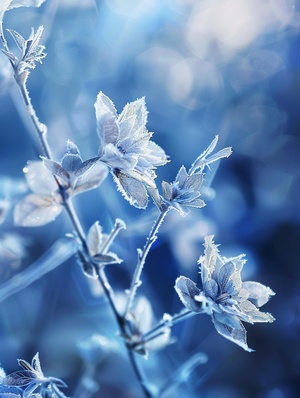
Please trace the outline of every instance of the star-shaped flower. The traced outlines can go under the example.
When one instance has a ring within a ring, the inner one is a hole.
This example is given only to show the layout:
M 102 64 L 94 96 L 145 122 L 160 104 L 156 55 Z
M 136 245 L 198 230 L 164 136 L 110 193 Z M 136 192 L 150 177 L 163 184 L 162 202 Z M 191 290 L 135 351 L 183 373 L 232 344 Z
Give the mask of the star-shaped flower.
M 159 166 L 166 164 L 168 160 L 166 155 L 162 148 L 156 144 L 151 140 L 152 134 L 146 129 L 147 113 L 144 97 L 126 105 L 120 115 L 118 115 L 113 103 L 107 96 L 100 92 L 97 97 L 95 105 L 97 121 L 98 132 L 100 139 L 99 156 L 102 161 L 110 167 L 113 176 L 116 183 L 126 200 L 136 207 L 143 209 L 147 207 L 148 201 L 147 187 L 155 187 L 155 169 Z
M 44 397 L 49 396 L 56 396 L 60 398 L 67 398 L 59 389 L 59 387 L 67 387 L 65 383 L 61 380 L 57 378 L 44 376 L 41 367 L 39 357 L 39 352 L 33 358 L 31 364 L 26 361 L 22 359 L 19 359 L 18 362 L 22 370 L 14 372 L 6 376 L 2 381 L 3 385 L 16 387 L 21 388 L 25 387 L 23 395 L 24 398 L 28 398 L 38 391 L 40 396 Z
M 176 281 L 175 288 L 182 302 L 191 312 L 206 313 L 211 316 L 215 327 L 218 333 L 242 347 L 247 351 L 254 351 L 248 347 L 246 337 L 246 330 L 241 322 L 247 322 L 253 324 L 257 322 L 273 322 L 275 319 L 271 314 L 262 312 L 258 309 L 263 305 L 275 294 L 270 288 L 257 282 L 242 282 L 241 277 L 242 268 L 246 261 L 243 255 L 231 258 L 227 258 L 220 255 L 217 246 L 213 241 L 213 235 L 205 236 L 205 253 L 199 260 L 202 285 L 202 290 L 199 289 L 195 283 L 188 278 L 181 276 Z

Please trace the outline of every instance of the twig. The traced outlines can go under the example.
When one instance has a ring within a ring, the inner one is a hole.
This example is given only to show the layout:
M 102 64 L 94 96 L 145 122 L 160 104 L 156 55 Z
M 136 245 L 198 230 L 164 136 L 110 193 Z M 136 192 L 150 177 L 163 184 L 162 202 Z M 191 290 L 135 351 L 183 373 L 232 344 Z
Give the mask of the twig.
M 162 211 L 159 215 L 152 228 L 149 235 L 148 235 L 146 243 L 142 251 L 139 248 L 138 253 L 138 260 L 133 276 L 129 291 L 125 309 L 124 318 L 128 316 L 131 309 L 136 292 L 138 288 L 141 284 L 141 280 L 140 279 L 145 262 L 148 254 L 152 245 L 157 239 L 157 234 L 162 223 L 166 215 L 170 208 L 166 208 L 166 210 Z
M 15 80 L 19 87 L 21 95 L 28 111 L 33 124 L 41 142 L 45 155 L 48 159 L 52 159 L 51 151 L 47 139 L 47 129 L 45 125 L 40 122 L 32 105 L 31 101 L 25 82 L 23 82 L 14 75 Z M 74 208 L 71 199 L 67 197 L 65 189 L 56 176 L 54 176 L 56 182 L 63 201 L 64 206 L 75 230 L 82 245 L 82 249 L 88 258 L 88 248 L 85 235 L 82 226 Z M 96 272 L 100 283 L 108 300 L 110 306 L 112 310 L 122 335 L 126 335 L 126 324 L 124 318 L 119 313 L 115 305 L 113 295 L 113 291 L 107 279 L 104 268 L 97 268 Z M 140 385 L 144 393 L 145 397 L 150 398 L 154 397 L 148 389 L 143 378 L 130 344 L 125 343 L 130 361 L 135 374 Z M 104 244 L 108 248 L 112 240 L 110 240 Z M 114 235 L 118 233 L 120 226 L 114 231 Z M 113 239 L 115 235 L 109 238 Z

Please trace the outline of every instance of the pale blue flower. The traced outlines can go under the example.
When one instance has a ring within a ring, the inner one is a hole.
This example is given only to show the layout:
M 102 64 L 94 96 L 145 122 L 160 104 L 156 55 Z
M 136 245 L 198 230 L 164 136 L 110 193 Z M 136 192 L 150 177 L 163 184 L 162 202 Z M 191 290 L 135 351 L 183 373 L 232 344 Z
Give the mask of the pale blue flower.
M 60 391 L 59 387 L 67 387 L 65 383 L 61 380 L 57 378 L 44 376 L 41 367 L 39 357 L 39 352 L 33 358 L 31 364 L 24 360 L 19 358 L 18 362 L 22 370 L 14 372 L 6 376 L 2 381 L 3 385 L 16 387 L 21 388 L 25 387 L 23 395 L 24 398 L 27 398 L 34 395 L 38 392 L 39 396 L 46 397 L 54 397 L 65 398 L 65 395 Z
M 166 155 L 162 148 L 150 140 L 153 134 L 146 129 L 147 113 L 144 97 L 126 105 L 120 115 L 118 115 L 113 103 L 110 99 L 100 91 L 95 104 L 98 132 L 100 139 L 99 156 L 102 162 L 109 166 L 119 189 L 122 193 L 126 200 L 136 207 L 141 208 L 146 208 L 148 203 L 147 187 L 155 188 L 155 169 L 159 166 L 166 164 L 168 160 Z
M 231 147 L 226 147 L 212 155 L 212 153 L 216 146 L 219 138 L 217 134 L 208 147 L 194 162 L 188 172 L 184 166 L 180 168 L 174 181 L 175 182 L 169 183 L 163 180 L 162 185 L 163 196 L 159 194 L 157 188 L 149 188 L 153 201 L 162 212 L 167 208 L 173 208 L 180 212 L 180 214 L 184 216 L 189 212 L 190 208 L 201 208 L 206 205 L 201 196 L 201 189 L 205 176 L 204 171 L 205 167 L 209 167 L 210 164 L 231 155 L 232 151 Z
M 242 268 L 246 261 L 243 255 L 231 258 L 227 258 L 220 255 L 217 246 L 213 241 L 213 235 L 205 236 L 205 250 L 204 255 L 200 257 L 199 261 L 202 284 L 202 291 L 197 287 L 195 283 L 188 278 L 181 276 L 176 281 L 175 288 L 182 302 L 191 312 L 206 313 L 211 316 L 215 327 L 218 333 L 242 347 L 247 351 L 254 351 L 248 347 L 246 337 L 246 330 L 241 322 L 247 322 L 253 324 L 257 322 L 273 322 L 275 319 L 271 314 L 262 312 L 258 309 L 264 304 L 275 294 L 270 288 L 257 282 L 242 282 L 241 277 Z
M 92 158 L 83 162 L 77 147 L 72 141 L 67 141 L 67 150 L 60 162 L 45 158 L 41 161 L 32 161 L 27 163 L 23 170 L 29 187 L 33 193 L 26 196 L 15 206 L 14 213 L 14 218 L 15 224 L 22 226 L 39 226 L 44 225 L 54 220 L 61 212 L 63 208 L 65 200 L 72 196 L 88 190 L 94 189 L 100 186 L 107 175 L 107 169 L 103 164 L 99 163 L 99 158 Z M 61 192 L 58 186 L 58 182 L 62 188 Z
M 167 205 L 179 211 L 181 215 L 185 215 L 189 210 L 190 207 L 195 208 L 201 208 L 205 206 L 205 202 L 201 198 L 200 188 L 203 182 L 203 174 L 200 172 L 189 175 L 186 170 L 184 166 L 182 166 L 179 171 L 173 183 L 169 183 L 164 181 L 162 182 L 163 198 Z
M 33 27 L 30 35 L 28 39 L 26 39 L 17 32 L 13 30 L 8 30 L 10 34 L 11 34 L 21 53 L 20 57 L 15 56 L 11 51 L 2 50 L 5 55 L 9 58 L 14 68 L 16 77 L 26 80 L 28 75 L 28 71 L 35 68 L 37 62 L 42 63 L 42 61 L 46 56 L 45 50 L 45 46 L 39 44 L 43 31 L 43 26 L 40 26 L 35 33 Z

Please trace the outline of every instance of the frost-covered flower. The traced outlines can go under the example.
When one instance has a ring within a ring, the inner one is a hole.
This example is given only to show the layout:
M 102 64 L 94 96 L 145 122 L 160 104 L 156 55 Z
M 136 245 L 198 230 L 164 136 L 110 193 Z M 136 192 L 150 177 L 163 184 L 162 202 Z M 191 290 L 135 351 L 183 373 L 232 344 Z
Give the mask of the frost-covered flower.
M 16 77 L 23 79 L 25 81 L 28 75 L 30 69 L 34 69 L 36 65 L 36 62 L 42 63 L 42 59 L 46 57 L 45 46 L 39 44 L 43 31 L 43 26 L 40 26 L 35 33 L 33 27 L 29 37 L 27 40 L 17 32 L 13 30 L 8 30 L 18 47 L 21 52 L 21 54 L 19 58 L 11 52 L 6 50 L 2 50 L 4 54 L 8 57 L 12 64 L 14 68 Z
M 218 333 L 242 347 L 247 351 L 254 351 L 248 347 L 246 337 L 246 330 L 241 322 L 247 322 L 252 324 L 258 322 L 273 322 L 275 319 L 271 314 L 262 312 L 258 309 L 263 305 L 275 294 L 270 288 L 257 282 L 242 282 L 241 277 L 242 268 L 246 261 L 243 254 L 239 256 L 231 258 L 227 258 L 220 255 L 217 246 L 213 241 L 213 235 L 205 236 L 205 250 L 204 255 L 200 257 L 199 261 L 202 284 L 202 290 L 199 289 L 195 283 L 188 278 L 181 276 L 176 281 L 175 288 L 182 302 L 191 312 L 206 313 L 211 316 L 215 327 Z
M 107 171 L 106 167 L 99 163 L 99 158 L 97 157 L 91 158 L 85 161 L 82 160 L 78 147 L 71 140 L 67 140 L 67 151 L 63 156 L 60 163 L 43 157 L 42 157 L 45 167 L 54 175 L 59 178 L 60 183 L 67 189 L 69 189 L 73 195 L 83 191 L 99 187 L 107 175 Z
M 32 396 L 36 396 L 36 393 L 39 392 L 38 396 L 45 397 L 54 397 L 65 398 L 66 396 L 60 391 L 59 387 L 67 387 L 65 383 L 60 379 L 52 377 L 47 377 L 43 374 L 40 363 L 39 356 L 38 352 L 33 358 L 31 364 L 26 361 L 22 359 L 19 359 L 18 362 L 22 370 L 14 372 L 8 375 L 4 378 L 2 382 L 4 386 L 11 386 L 21 388 L 25 387 L 23 395 L 24 398 L 28 398 Z
M 162 184 L 163 195 L 159 195 L 157 188 L 150 188 L 149 190 L 154 201 L 158 208 L 162 211 L 167 208 L 173 208 L 180 212 L 180 214 L 184 216 L 188 213 L 190 208 L 201 208 L 205 206 L 205 202 L 200 198 L 201 194 L 200 189 L 203 183 L 205 175 L 203 171 L 207 167 L 212 163 L 231 155 L 232 151 L 231 147 L 224 148 L 212 155 L 211 155 L 217 144 L 219 138 L 217 134 L 208 147 L 194 162 L 188 172 L 184 166 L 181 167 L 178 172 L 174 182 L 170 183 L 163 181 Z
M 69 197 L 85 191 L 99 187 L 107 175 L 107 170 L 105 166 L 99 163 L 99 159 L 95 158 L 89 159 L 83 162 L 77 147 L 72 141 L 67 141 L 67 151 L 60 163 L 54 161 L 46 158 L 41 161 L 33 161 L 28 163 L 23 170 L 29 187 L 34 192 L 26 196 L 17 204 L 14 210 L 14 218 L 15 224 L 23 226 L 37 226 L 44 225 L 54 220 L 62 211 L 64 202 L 58 187 L 58 185 L 53 176 L 55 176 L 60 184 L 64 189 L 65 200 Z
M 200 208 L 205 207 L 205 202 L 201 198 L 200 188 L 203 182 L 203 174 L 200 172 L 189 175 L 186 170 L 184 166 L 182 166 L 179 171 L 173 183 L 169 183 L 165 181 L 162 182 L 163 197 L 168 206 L 172 207 L 180 212 L 181 215 L 185 215 L 189 211 L 189 207 Z
M 154 180 L 156 178 L 155 169 L 159 166 L 166 164 L 168 160 L 166 155 L 162 148 L 150 140 L 153 134 L 146 129 L 147 115 L 147 111 L 144 98 L 139 99 L 126 105 L 120 115 L 118 115 L 114 105 L 110 99 L 100 91 L 95 104 L 98 132 L 100 140 L 99 156 L 102 162 L 106 163 L 110 168 L 115 181 L 124 198 L 137 208 L 146 208 L 148 203 L 148 196 L 146 187 L 156 187 Z

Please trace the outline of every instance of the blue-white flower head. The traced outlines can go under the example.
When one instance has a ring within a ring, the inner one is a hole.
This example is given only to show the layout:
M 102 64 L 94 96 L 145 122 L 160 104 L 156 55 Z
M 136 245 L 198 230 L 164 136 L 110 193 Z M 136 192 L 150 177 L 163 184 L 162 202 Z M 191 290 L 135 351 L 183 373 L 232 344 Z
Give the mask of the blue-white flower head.
M 150 140 L 153 134 L 146 129 L 147 115 L 147 111 L 144 97 L 133 102 L 126 104 L 121 114 L 118 115 L 113 103 L 108 97 L 99 91 L 95 105 L 98 131 L 100 139 L 99 156 L 102 162 L 106 163 L 110 168 L 119 189 L 127 200 L 136 207 L 141 208 L 146 208 L 148 203 L 147 187 L 154 188 L 156 175 L 154 170 L 159 166 L 166 164 L 168 160 L 166 155 L 162 148 Z
M 188 172 L 184 166 L 180 168 L 174 181 L 170 183 L 163 181 L 162 186 L 163 195 L 159 195 L 157 188 L 150 188 L 149 190 L 154 201 L 158 208 L 162 211 L 167 208 L 172 208 L 180 212 L 182 216 L 186 215 L 189 212 L 190 208 L 201 208 L 205 206 L 205 202 L 201 198 L 201 188 L 205 177 L 204 170 L 206 168 L 210 168 L 210 164 L 218 161 L 231 155 L 232 151 L 231 147 L 224 148 L 212 154 L 218 142 L 218 134 L 213 140 L 205 151 L 201 153 L 192 165 Z
M 23 398 L 28 398 L 32 396 L 36 396 L 37 390 L 42 397 L 49 396 L 55 396 L 59 398 L 66 398 L 66 396 L 60 391 L 59 387 L 67 387 L 65 383 L 61 380 L 57 378 L 44 376 L 41 367 L 39 357 L 39 352 L 33 358 L 31 364 L 23 359 L 19 359 L 18 362 L 22 370 L 14 372 L 8 375 L 3 379 L 2 383 L 7 386 L 11 386 L 19 388 L 25 388 L 23 394 Z
M 257 322 L 273 322 L 275 319 L 271 314 L 262 312 L 258 309 L 263 305 L 275 294 L 270 288 L 257 282 L 243 282 L 241 278 L 241 271 L 246 261 L 243 255 L 231 258 L 227 258 L 220 255 L 217 246 L 213 241 L 213 235 L 205 236 L 205 250 L 204 255 L 200 257 L 199 261 L 202 284 L 202 291 L 197 287 L 195 283 L 187 278 L 183 277 L 178 278 L 176 282 L 175 288 L 184 305 L 193 312 L 206 313 L 210 315 L 218 333 L 242 347 L 247 351 L 254 351 L 248 347 L 246 337 L 246 330 L 241 322 L 247 322 L 253 324 Z
M 164 202 L 166 202 L 168 206 L 172 207 L 180 212 L 181 215 L 185 215 L 189 210 L 190 207 L 201 208 L 205 206 L 205 202 L 201 198 L 200 188 L 203 182 L 203 173 L 201 172 L 192 174 L 188 174 L 184 166 L 182 166 L 179 171 L 174 182 L 173 183 L 169 183 L 165 181 L 162 182 L 163 198 Z

